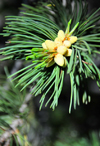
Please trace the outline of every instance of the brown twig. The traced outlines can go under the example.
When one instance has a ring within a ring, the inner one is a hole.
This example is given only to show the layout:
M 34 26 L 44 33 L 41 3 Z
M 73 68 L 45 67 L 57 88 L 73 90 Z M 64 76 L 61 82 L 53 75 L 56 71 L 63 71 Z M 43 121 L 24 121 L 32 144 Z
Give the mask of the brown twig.
M 84 63 L 89 65 L 93 65 L 90 63 L 84 61 L 84 60 L 80 60 Z M 77 58 L 79 58 L 78 55 Z

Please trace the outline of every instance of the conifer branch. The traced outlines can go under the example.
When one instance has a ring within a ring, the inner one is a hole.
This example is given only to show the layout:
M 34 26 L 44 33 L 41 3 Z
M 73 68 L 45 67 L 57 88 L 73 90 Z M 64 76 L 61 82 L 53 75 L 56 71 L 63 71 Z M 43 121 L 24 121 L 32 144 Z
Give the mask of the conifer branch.
M 34 87 L 31 93 L 36 96 L 42 93 L 40 101 L 40 109 L 41 109 L 45 99 L 51 88 L 54 88 L 53 92 L 46 103 L 46 107 L 52 98 L 53 100 L 50 107 L 54 110 L 58 104 L 58 100 L 62 90 L 64 77 L 66 74 L 66 69 L 69 76 L 70 76 L 71 86 L 71 98 L 69 110 L 70 112 L 74 101 L 74 108 L 76 108 L 76 105 L 79 104 L 79 97 L 80 83 L 86 78 L 91 78 L 95 80 L 99 87 L 100 75 L 100 71 L 93 61 L 93 54 L 97 55 L 100 51 L 98 49 L 100 46 L 100 32 L 96 27 L 100 17 L 98 13 L 100 10 L 100 8 L 93 13 L 88 14 L 87 3 L 88 2 L 79 0 L 79 1 L 74 0 L 75 5 L 73 9 L 70 0 L 69 0 L 64 8 L 60 0 L 51 0 L 50 3 L 45 3 L 41 2 L 36 8 L 26 5 L 22 5 L 22 12 L 23 16 L 7 16 L 6 19 L 7 20 L 6 24 L 7 24 L 4 30 L 3 36 L 9 36 L 12 38 L 7 41 L 7 46 L 0 49 L 0 54 L 6 56 L 1 60 L 12 59 L 21 59 L 28 62 L 29 59 L 32 62 L 27 67 L 23 68 L 9 77 L 17 76 L 12 80 L 19 80 L 16 86 L 22 85 L 22 91 L 29 86 Z M 87 94 L 85 87 L 84 88 L 84 94 L 83 92 L 84 99 L 87 99 L 90 95 Z

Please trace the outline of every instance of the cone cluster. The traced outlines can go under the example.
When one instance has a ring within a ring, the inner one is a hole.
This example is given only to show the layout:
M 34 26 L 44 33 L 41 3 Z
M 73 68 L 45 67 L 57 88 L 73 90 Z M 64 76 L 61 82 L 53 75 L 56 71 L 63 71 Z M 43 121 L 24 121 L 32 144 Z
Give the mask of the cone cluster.
M 62 67 L 66 67 L 67 65 L 66 57 L 71 56 L 72 52 L 72 49 L 70 49 L 71 45 L 77 41 L 77 37 L 75 36 L 69 36 L 69 37 L 65 34 L 63 30 L 59 30 L 58 34 L 54 41 L 48 40 L 46 40 L 43 44 L 42 42 L 42 46 L 44 50 L 48 50 L 48 53 L 51 54 L 52 57 L 50 57 L 46 66 L 46 67 L 50 67 L 51 66 L 55 63 L 60 66 Z

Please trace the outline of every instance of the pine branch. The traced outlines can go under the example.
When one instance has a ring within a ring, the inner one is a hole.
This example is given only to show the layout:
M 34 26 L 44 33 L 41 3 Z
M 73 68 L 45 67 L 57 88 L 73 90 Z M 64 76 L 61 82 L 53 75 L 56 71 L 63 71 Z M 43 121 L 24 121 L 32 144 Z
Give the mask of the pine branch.
M 41 3 L 35 8 L 27 5 L 23 5 L 22 11 L 23 16 L 6 16 L 6 21 L 7 19 L 6 26 L 4 29 L 4 36 L 11 36 L 11 39 L 7 41 L 7 46 L 1 49 L 0 55 L 1 54 L 6 56 L 1 60 L 12 59 L 22 59 L 27 61 L 31 59 L 31 64 L 10 76 L 18 75 L 13 80 L 13 81 L 18 79 L 19 81 L 16 86 L 22 85 L 21 91 L 29 86 L 34 88 L 31 93 L 36 96 L 42 93 L 42 96 L 40 100 L 40 109 L 41 109 L 45 99 L 51 88 L 55 88 L 52 93 L 45 105 L 46 107 L 50 101 L 53 100 L 50 107 L 54 110 L 58 104 L 58 100 L 62 90 L 64 77 L 66 73 L 70 76 L 71 88 L 71 94 L 70 101 L 69 112 L 71 112 L 71 108 L 73 103 L 76 110 L 77 103 L 79 106 L 79 99 L 80 95 L 79 94 L 81 83 L 85 78 L 91 78 L 96 81 L 98 86 L 100 87 L 100 71 L 93 61 L 93 55 L 96 55 L 100 53 L 98 49 L 100 46 L 100 31 L 95 27 L 99 27 L 98 22 L 100 18 L 99 14 L 100 8 L 91 14 L 87 13 L 88 9 L 87 8 L 87 2 L 79 0 L 79 1 L 74 0 L 74 9 L 70 0 L 68 0 L 66 6 L 63 6 L 60 0 L 59 1 L 55 0 L 51 0 L 50 3 Z M 84 91 L 82 96 L 83 103 L 87 103 L 91 100 L 83 84 Z

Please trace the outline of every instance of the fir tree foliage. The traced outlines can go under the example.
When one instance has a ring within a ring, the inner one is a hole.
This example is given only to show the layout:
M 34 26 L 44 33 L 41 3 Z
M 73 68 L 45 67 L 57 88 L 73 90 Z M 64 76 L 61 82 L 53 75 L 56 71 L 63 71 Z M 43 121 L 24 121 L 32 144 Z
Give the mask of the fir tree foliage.
M 45 105 L 46 107 L 51 100 L 51 107 L 53 111 L 58 104 L 58 99 L 61 93 L 63 87 L 64 75 L 70 75 L 71 91 L 70 104 L 69 108 L 69 112 L 71 112 L 72 103 L 76 110 L 76 104 L 80 105 L 79 96 L 80 88 L 82 81 L 87 78 L 91 78 L 96 81 L 98 86 L 100 87 L 100 71 L 93 61 L 93 56 L 99 54 L 100 54 L 99 48 L 100 46 L 100 32 L 98 28 L 100 27 L 98 21 L 100 20 L 100 16 L 98 13 L 100 9 L 97 10 L 92 13 L 88 13 L 87 1 L 76 0 L 70 1 L 71 0 L 66 1 L 65 7 L 60 0 L 52 0 L 48 3 L 39 2 L 36 8 L 23 4 L 21 9 L 22 11 L 20 16 L 6 16 L 6 27 L 4 27 L 4 31 L 3 36 L 11 36 L 7 43 L 6 47 L 0 49 L 1 50 L 0 54 L 6 56 L 0 61 L 8 59 L 12 59 L 17 60 L 15 59 L 31 60 L 31 63 L 29 65 L 10 76 L 11 77 L 17 74 L 18 76 L 12 80 L 20 79 L 19 80 L 16 86 L 22 85 L 21 91 L 25 89 L 25 88 L 29 86 L 33 87 L 31 93 L 36 96 L 42 94 L 40 101 L 40 109 L 41 109 L 45 99 L 46 103 Z M 48 50 L 43 50 L 42 43 L 46 40 L 50 40 L 54 41 L 57 36 L 58 30 L 62 30 L 70 35 L 76 36 L 79 39 L 74 43 L 71 46 L 72 53 L 70 57 L 66 57 L 67 66 L 64 68 L 56 64 L 55 64 L 50 67 L 46 67 L 49 58 L 53 55 L 52 53 L 48 55 Z M 87 92 L 83 83 L 82 87 L 84 90 L 82 97 L 83 104 L 84 103 L 90 102 L 90 96 Z M 54 89 L 51 95 L 46 102 L 46 96 L 49 92 L 52 87 Z

